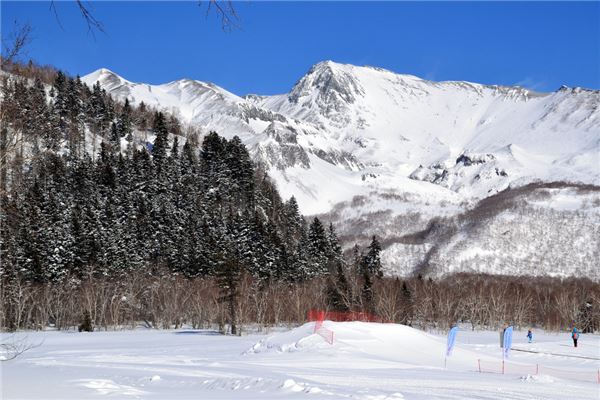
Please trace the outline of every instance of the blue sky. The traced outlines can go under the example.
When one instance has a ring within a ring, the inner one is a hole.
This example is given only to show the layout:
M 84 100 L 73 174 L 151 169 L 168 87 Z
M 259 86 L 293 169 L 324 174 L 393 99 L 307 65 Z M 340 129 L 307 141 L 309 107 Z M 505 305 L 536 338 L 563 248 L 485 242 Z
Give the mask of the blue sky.
M 228 32 L 222 30 L 216 15 L 206 15 L 206 9 L 198 7 L 197 2 L 90 2 L 93 13 L 105 26 L 106 33 L 90 35 L 74 4 L 58 1 L 56 5 L 62 27 L 57 22 L 47 2 L 13 2 L 1 1 L 2 36 L 8 34 L 13 21 L 29 22 L 34 29 L 34 39 L 28 49 L 28 57 L 40 63 L 54 65 L 73 75 L 83 75 L 104 66 L 135 82 L 162 83 L 181 78 L 189 78 L 213 82 L 237 94 L 272 94 L 286 92 L 314 63 L 329 59 L 337 62 L 377 66 L 434 80 L 465 80 L 489 84 L 520 85 L 542 91 L 556 90 L 562 84 L 600 89 L 600 3 L 484 2 L 467 3 L 453 2 L 238 2 L 234 5 L 241 18 L 238 29 Z

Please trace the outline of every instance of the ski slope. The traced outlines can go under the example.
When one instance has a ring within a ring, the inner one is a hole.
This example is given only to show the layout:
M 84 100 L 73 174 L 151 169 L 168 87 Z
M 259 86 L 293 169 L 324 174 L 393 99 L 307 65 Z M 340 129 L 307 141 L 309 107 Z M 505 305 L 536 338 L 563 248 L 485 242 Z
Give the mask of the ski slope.
M 326 321 L 324 326 L 334 332 L 334 344 L 330 345 L 313 332 L 314 322 L 289 330 L 280 330 L 267 335 L 252 334 L 240 337 L 223 336 L 209 330 L 147 330 L 83 333 L 50 331 L 22 333 L 17 335 L 40 345 L 12 361 L 1 363 L 2 395 L 4 399 L 185 399 L 189 398 L 216 399 L 462 399 L 598 399 L 600 385 L 594 382 L 600 363 L 600 336 L 582 334 L 579 348 L 573 349 L 567 332 L 558 334 L 534 332 L 534 344 L 526 343 L 525 332 L 515 332 L 513 347 L 532 352 L 513 351 L 510 360 L 516 367 L 504 374 L 477 372 L 479 362 L 489 366 L 501 363 L 497 332 L 475 332 L 460 330 L 456 347 L 444 370 L 445 335 L 427 333 L 402 325 L 353 322 L 335 323 Z M 536 375 L 528 372 L 526 368 L 537 363 L 547 369 Z

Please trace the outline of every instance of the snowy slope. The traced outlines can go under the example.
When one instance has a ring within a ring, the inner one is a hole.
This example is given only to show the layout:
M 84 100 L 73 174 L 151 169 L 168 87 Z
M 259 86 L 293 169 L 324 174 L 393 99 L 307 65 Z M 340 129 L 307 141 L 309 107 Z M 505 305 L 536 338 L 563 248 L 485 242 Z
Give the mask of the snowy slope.
M 512 352 L 505 366 L 505 375 L 501 374 L 502 357 L 498 344 L 498 332 L 459 330 L 455 350 L 444 369 L 445 334 L 434 335 L 402 325 L 353 322 L 341 323 L 325 322 L 325 326 L 334 332 L 335 342 L 331 346 L 313 332 L 313 323 L 270 335 L 224 336 L 212 331 L 190 330 L 146 330 L 84 333 L 66 332 L 37 332 L 17 333 L 15 339 L 39 345 L 12 361 L 2 363 L 2 395 L 8 399 L 128 399 L 315 399 L 397 400 L 402 399 L 597 399 L 600 340 L 597 335 L 581 335 L 579 348 L 573 349 L 567 333 L 534 332 L 534 344 L 526 343 L 525 332 L 515 332 Z M 478 373 L 478 363 L 485 373 Z
M 100 69 L 82 78 L 83 82 L 89 85 L 99 82 L 104 89 L 118 99 L 123 100 L 127 98 L 134 104 L 139 105 L 142 101 L 147 105 L 173 113 L 187 123 L 201 128 L 204 132 L 215 131 L 229 138 L 235 135 L 239 136 L 259 160 L 271 168 L 284 169 L 296 166 L 310 168 L 309 153 L 314 153 L 329 161 L 342 164 L 346 167 L 357 169 L 356 162 L 349 154 L 344 154 L 334 149 L 325 138 L 319 143 L 308 143 L 303 137 L 318 134 L 315 127 L 297 120 L 293 120 L 266 108 L 258 107 L 252 102 L 237 96 L 211 83 L 184 79 L 161 85 L 151 85 L 131 82 L 106 69 Z
M 339 148 L 355 155 L 360 162 L 373 167 L 370 172 L 381 176 L 380 180 L 411 174 L 417 179 L 436 180 L 425 173 L 417 174 L 420 165 L 430 174 L 440 173 L 436 183 L 458 192 L 479 197 L 486 196 L 489 190 L 495 191 L 522 177 L 532 177 L 557 180 L 562 179 L 597 183 L 600 176 L 598 165 L 598 150 L 600 138 L 600 92 L 563 88 L 554 93 L 542 95 L 519 88 L 486 86 L 464 82 L 431 82 L 407 75 L 399 75 L 385 70 L 324 62 L 317 65 L 295 85 L 290 94 L 263 98 L 258 104 L 282 114 L 310 122 L 337 139 Z M 469 166 L 467 160 L 458 161 L 463 154 L 475 162 Z
M 476 206 L 478 202 L 505 189 L 539 181 L 548 182 L 564 181 L 600 185 L 600 91 L 563 87 L 553 93 L 537 93 L 518 87 L 489 86 L 466 82 L 434 82 L 373 67 L 359 67 L 326 61 L 315 65 L 288 93 L 274 96 L 237 96 L 211 83 L 183 80 L 160 85 L 149 85 L 130 82 L 103 68 L 82 78 L 89 85 L 97 81 L 115 97 L 174 111 L 186 122 L 200 127 L 205 131 L 214 130 L 227 137 L 239 135 L 257 160 L 266 165 L 284 197 L 296 196 L 304 214 L 326 214 L 326 218 L 345 226 L 341 233 L 348 241 L 375 233 L 381 234 L 384 239 L 422 229 L 431 218 L 458 215 Z M 416 263 L 409 268 L 397 265 L 402 254 L 387 243 L 385 259 L 390 271 L 414 272 Z M 418 214 L 417 226 L 402 228 L 390 225 L 391 221 Z M 368 216 L 387 216 L 383 224 L 374 224 Z M 592 212 L 592 223 L 598 226 L 600 213 Z M 600 248 L 597 238 L 588 243 L 588 248 Z M 591 201 L 592 208 L 597 211 L 600 203 Z M 495 266 L 482 271 L 496 272 Z M 557 272 L 541 269 L 540 274 Z M 462 268 L 447 267 L 447 272 Z M 558 275 L 570 275 L 568 269 Z M 586 250 L 583 257 L 593 255 Z
M 242 98 L 212 84 L 198 81 L 183 80 L 155 86 L 130 82 L 103 68 L 82 78 L 88 85 L 99 81 L 104 88 L 117 97 L 174 111 L 186 121 L 208 130 L 215 130 L 227 136 L 238 135 L 265 160 L 280 160 L 271 165 L 281 170 L 280 182 L 310 179 L 322 188 L 304 188 L 297 184 L 285 185 L 284 194 L 305 195 L 308 200 L 300 203 L 306 213 L 325 212 L 333 204 L 361 193 L 359 188 L 351 188 L 341 195 L 330 193 L 324 186 L 323 176 L 338 175 L 322 171 L 336 167 L 353 173 L 348 185 L 399 189 L 397 179 L 405 177 L 432 182 L 468 197 L 485 197 L 521 179 L 565 180 L 599 184 L 600 108 L 600 92 L 565 88 L 549 94 L 538 94 L 519 87 L 487 86 L 465 82 L 433 82 L 376 68 L 338 64 L 327 61 L 316 65 L 287 94 L 274 96 L 248 96 Z M 307 155 L 311 153 L 327 163 L 314 166 Z M 314 170 L 307 174 L 294 167 Z

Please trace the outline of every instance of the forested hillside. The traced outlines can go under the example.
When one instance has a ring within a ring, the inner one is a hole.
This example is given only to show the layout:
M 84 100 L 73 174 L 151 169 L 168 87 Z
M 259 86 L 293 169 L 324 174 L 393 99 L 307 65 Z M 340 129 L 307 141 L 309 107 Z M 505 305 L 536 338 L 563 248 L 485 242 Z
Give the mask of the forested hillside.
M 480 272 L 494 274 L 600 278 L 597 266 L 599 203 L 598 146 L 600 91 L 565 87 L 551 93 L 537 93 L 518 86 L 498 86 L 459 81 L 436 82 L 382 69 L 325 61 L 314 65 L 287 93 L 266 96 L 254 95 L 240 97 L 213 83 L 184 79 L 157 85 L 132 81 L 103 67 L 81 78 L 90 85 L 100 84 L 111 96 L 137 105 L 143 103 L 178 114 L 183 122 L 207 131 L 214 130 L 230 140 L 235 134 L 247 145 L 253 160 L 264 164 L 282 194 L 297 197 L 301 210 L 333 223 L 339 234 L 343 250 L 348 251 L 357 243 L 366 245 L 374 233 L 382 242 L 382 264 L 387 275 L 409 277 L 420 273 L 432 277 L 457 272 Z M 535 199 L 544 189 L 536 190 L 517 204 L 508 204 L 502 215 L 477 223 L 481 230 L 460 222 L 461 216 L 496 198 L 528 184 L 561 184 L 562 190 L 551 190 L 540 199 Z M 402 237 L 424 229 L 441 218 L 453 225 L 445 236 L 453 240 L 442 246 L 438 237 L 419 244 L 402 244 Z M 584 194 L 578 188 L 582 184 L 589 187 Z
M 397 322 L 422 326 L 447 326 L 458 320 L 469 321 L 475 326 L 495 326 L 509 319 L 521 324 L 542 324 L 554 330 L 577 319 L 586 330 L 597 330 L 598 284 L 582 279 L 563 284 L 560 280 L 539 281 L 535 287 L 512 277 L 458 276 L 436 281 L 419 276 L 405 280 L 382 277 L 381 242 L 366 229 L 355 230 L 355 235 L 370 237 L 368 248 L 355 247 L 344 260 L 334 226 L 324 226 L 317 217 L 306 223 L 294 196 L 284 201 L 264 169 L 252 161 L 246 148 L 237 135 L 227 139 L 214 132 L 201 133 L 182 124 L 175 116 L 144 106 L 115 101 L 97 83 L 92 88 L 49 67 L 17 66 L 1 77 L 2 113 L 0 143 L 1 170 L 0 293 L 0 327 L 10 330 L 53 327 L 66 330 L 81 323 L 80 330 L 134 326 L 141 322 L 150 327 L 219 326 L 223 332 L 239 333 L 240 324 L 255 323 L 262 325 L 302 322 L 311 308 L 345 311 L 366 311 Z M 539 299 L 551 307 L 540 307 Z
M 141 268 L 150 271 L 161 268 L 190 277 L 216 274 L 224 260 L 234 259 L 245 266 L 252 275 L 262 280 L 279 279 L 299 281 L 326 273 L 330 263 L 341 261 L 335 232 L 331 226 L 327 232 L 317 219 L 307 228 L 294 197 L 283 203 L 265 172 L 254 167 L 245 147 L 237 137 L 227 141 L 213 132 L 205 136 L 202 145 L 197 148 L 190 139 L 181 146 L 173 127 L 180 125 L 159 112 L 149 115 L 147 111 L 132 110 L 128 103 L 117 104 L 98 85 L 90 89 L 77 78 L 73 80 L 58 72 L 49 91 L 48 101 L 42 81 L 4 77 L 3 100 L 7 117 L 4 131 L 21 131 L 15 159 L 4 182 L 6 215 L 3 272 L 14 271 L 29 280 L 43 282 L 90 275 L 113 276 Z M 132 130 L 145 130 L 150 118 L 153 142 L 139 148 L 133 144 Z M 94 161 L 88 152 L 86 142 L 91 131 L 101 138 L 99 154 Z
M 31 79 L 5 74 L 2 79 L 2 267 L 0 271 L 8 289 L 16 281 L 57 284 L 69 281 L 76 285 L 86 279 L 102 277 L 113 279 L 140 272 L 149 275 L 181 275 L 187 277 L 216 277 L 226 295 L 234 295 L 238 281 L 247 273 L 260 285 L 272 281 L 299 282 L 336 271 L 343 260 L 334 227 L 325 228 L 317 218 L 307 225 L 294 198 L 283 201 L 266 173 L 252 162 L 245 147 L 237 137 L 227 140 L 212 132 L 205 135 L 200 146 L 190 139 L 181 145 L 180 126 L 176 118 L 141 107 L 133 110 L 128 103 L 117 103 L 97 85 L 91 88 L 57 71 L 49 88 L 39 78 Z M 134 142 L 134 129 L 139 137 L 155 138 L 152 142 Z

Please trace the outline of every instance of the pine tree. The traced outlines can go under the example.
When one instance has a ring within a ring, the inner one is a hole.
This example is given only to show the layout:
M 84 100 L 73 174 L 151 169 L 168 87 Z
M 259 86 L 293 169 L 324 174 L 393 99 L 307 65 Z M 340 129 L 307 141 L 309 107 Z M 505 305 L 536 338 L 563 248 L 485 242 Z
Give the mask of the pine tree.
M 68 129 L 69 147 L 71 155 L 77 157 L 81 156 L 85 147 L 85 122 L 84 103 L 82 98 L 83 94 L 83 84 L 78 75 L 76 79 L 68 79 L 66 100 L 69 113 L 68 118 Z
M 363 281 L 362 294 L 363 308 L 366 312 L 373 313 L 374 311 L 374 306 L 373 299 L 374 301 L 373 280 L 371 275 L 366 268 L 363 272 Z
M 131 115 L 132 111 L 128 99 L 126 99 L 120 114 L 118 118 L 118 129 L 120 137 L 124 137 L 129 141 L 131 141 L 131 137 L 133 129 L 132 128 L 132 117 Z
M 142 101 L 137 108 L 136 113 L 135 113 L 137 116 L 135 122 L 135 123 L 141 132 L 142 131 L 144 135 L 144 140 L 147 141 L 147 137 L 148 121 L 146 117 L 147 109 L 147 108 L 144 102 Z
M 106 137 L 106 132 L 109 126 L 107 122 L 107 108 L 104 93 L 100 86 L 99 82 L 96 82 L 93 86 L 91 94 L 89 97 L 87 105 L 87 120 L 93 135 L 92 140 L 93 145 L 92 152 L 92 157 L 95 158 L 96 154 L 96 149 L 95 147 L 98 136 L 102 137 Z
M 375 276 L 382 278 L 383 274 L 380 255 L 381 251 L 381 246 L 375 235 L 373 236 L 370 244 L 367 249 L 367 253 L 363 260 L 363 269 L 367 271 L 370 275 Z
M 97 164 L 97 170 L 98 182 L 106 188 L 105 190 L 110 190 L 116 188 L 116 180 L 117 180 L 114 168 L 114 158 L 110 150 L 111 146 L 107 146 L 103 141 L 101 144 L 101 148 Z
M 112 122 L 111 125 L 109 138 L 111 151 L 116 153 L 120 153 L 120 136 L 118 128 L 116 123 Z
M 373 277 L 381 278 L 383 275 L 380 257 L 381 247 L 376 237 L 374 235 L 370 244 L 367 249 L 367 254 L 363 257 L 361 265 L 361 273 L 363 280 L 362 296 L 364 308 L 369 312 L 374 312 L 374 308 L 373 299 L 374 301 Z
M 156 112 L 154 120 L 153 131 L 156 136 L 152 149 L 152 154 L 154 161 L 160 171 L 162 167 L 167 154 L 168 144 L 168 133 L 165 118 L 162 112 Z
M 403 308 L 403 315 L 401 321 L 402 324 L 410 325 L 413 317 L 413 302 L 412 293 L 405 281 L 403 281 L 401 288 L 401 296 Z
M 65 131 L 68 115 L 69 117 L 69 102 L 67 89 L 68 85 L 67 77 L 65 75 L 62 71 L 58 71 L 53 85 L 54 95 L 53 109 L 58 118 L 60 125 L 61 130 Z
M 124 137 L 127 143 L 127 151 L 128 157 L 132 157 L 134 145 L 133 140 L 133 130 L 132 111 L 128 99 L 126 99 L 121 112 L 118 119 L 118 129 L 120 137 Z
M 175 115 L 171 114 L 168 121 L 168 129 L 172 134 L 177 136 L 182 134 L 181 127 L 179 121 Z
M 282 228 L 284 241 L 288 247 L 291 247 L 298 242 L 305 227 L 306 223 L 304 219 L 300 213 L 298 203 L 293 195 L 289 200 L 285 202 L 282 208 L 281 227 Z
M 315 217 L 309 227 L 308 236 L 308 250 L 310 270 L 309 273 L 310 276 L 319 276 L 328 273 L 328 266 L 329 256 L 331 252 L 330 244 L 323 226 L 319 219 Z
M 29 89 L 30 106 L 28 109 L 29 113 L 26 117 L 25 136 L 32 142 L 34 151 L 35 154 L 39 154 L 40 141 L 44 135 L 50 128 L 50 117 L 46 97 L 45 89 L 40 79 L 36 78 L 35 82 Z
M 349 283 L 345 275 L 343 267 L 341 263 L 337 263 L 336 273 L 329 278 L 327 288 L 327 297 L 330 308 L 336 311 L 346 312 L 350 310 L 349 303 L 352 296 Z
M 291 282 L 300 282 L 308 279 L 312 277 L 312 271 L 309 259 L 309 240 L 307 231 L 305 230 L 301 233 L 301 237 L 295 247 L 293 247 L 290 256 L 290 272 L 286 279 Z
M 233 204 L 236 209 L 246 208 L 248 210 L 254 210 L 254 195 L 255 191 L 254 184 L 254 168 L 249 154 L 238 136 L 234 136 L 230 141 L 226 142 L 223 150 L 225 153 L 225 161 L 229 174 L 228 181 L 229 196 Z
M 173 160 L 177 160 L 179 157 L 179 140 L 177 136 L 175 136 L 173 142 L 173 144 L 171 150 L 170 156 L 172 159 Z
M 364 256 L 357 243 L 353 247 L 352 251 L 351 260 L 350 260 L 352 267 L 353 272 L 356 274 L 361 274 L 363 265 L 363 262 Z

